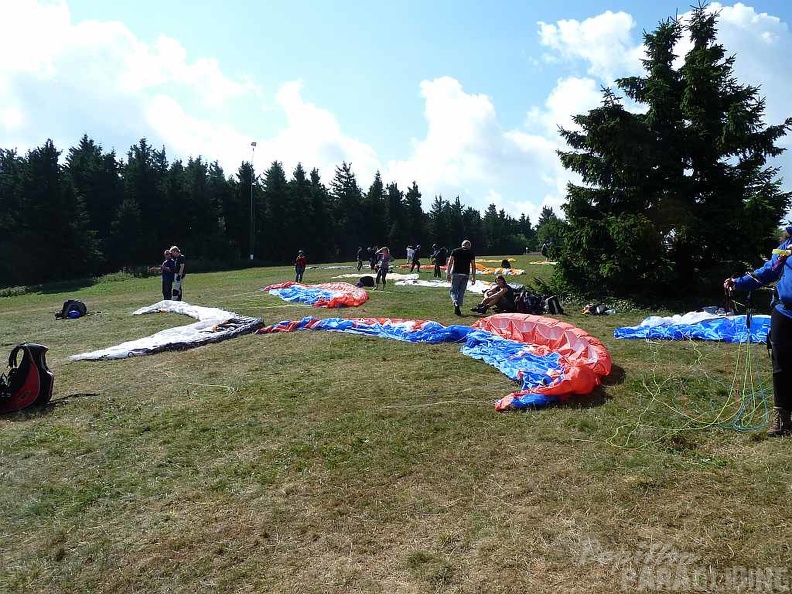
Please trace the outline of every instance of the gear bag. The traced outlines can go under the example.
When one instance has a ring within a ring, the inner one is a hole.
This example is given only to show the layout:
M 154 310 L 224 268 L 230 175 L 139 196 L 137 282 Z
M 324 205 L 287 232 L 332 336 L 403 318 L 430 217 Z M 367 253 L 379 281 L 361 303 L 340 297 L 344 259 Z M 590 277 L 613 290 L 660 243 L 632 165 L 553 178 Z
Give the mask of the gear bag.
M 51 399 L 54 380 L 54 376 L 47 366 L 45 356 L 48 347 L 34 343 L 20 343 L 11 351 L 8 361 L 9 372 L 0 376 L 0 413 L 10 412 L 22 409 L 32 405 L 42 406 L 48 403 Z M 18 362 L 18 356 L 21 352 L 21 358 Z
M 550 296 L 544 300 L 544 305 L 545 309 L 549 314 L 554 315 L 564 314 L 564 311 L 557 296 Z
M 69 299 L 70 300 L 65 301 L 60 312 L 55 313 L 55 319 L 73 319 L 85 316 L 87 313 L 87 306 L 82 301 Z

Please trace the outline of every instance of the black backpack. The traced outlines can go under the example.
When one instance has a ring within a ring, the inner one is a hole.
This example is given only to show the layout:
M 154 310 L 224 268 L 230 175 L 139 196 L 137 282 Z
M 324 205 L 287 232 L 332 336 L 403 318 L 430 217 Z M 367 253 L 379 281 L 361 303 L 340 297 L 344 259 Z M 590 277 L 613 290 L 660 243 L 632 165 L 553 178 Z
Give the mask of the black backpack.
M 544 313 L 544 301 L 540 295 L 531 292 L 525 289 L 523 289 L 517 294 L 516 305 L 518 312 L 536 315 L 540 315 Z
M 64 302 L 61 311 L 55 314 L 55 319 L 72 319 L 82 317 L 87 314 L 87 308 L 85 304 L 78 300 L 73 300 L 71 299 Z
M 374 287 L 375 285 L 374 278 L 370 276 L 366 275 L 367 276 L 362 276 L 357 284 L 358 287 Z

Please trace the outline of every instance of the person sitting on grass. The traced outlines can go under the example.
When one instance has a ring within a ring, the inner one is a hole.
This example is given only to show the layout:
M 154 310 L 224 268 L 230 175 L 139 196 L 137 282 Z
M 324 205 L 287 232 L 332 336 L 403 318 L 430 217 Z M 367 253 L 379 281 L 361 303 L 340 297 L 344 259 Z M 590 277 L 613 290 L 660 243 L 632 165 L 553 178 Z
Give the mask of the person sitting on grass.
M 493 286 L 485 292 L 483 300 L 475 307 L 470 310 L 474 312 L 485 314 L 490 307 L 494 307 L 499 310 L 504 311 L 513 311 L 516 309 L 514 297 L 514 290 L 506 281 L 504 275 L 498 275 Z

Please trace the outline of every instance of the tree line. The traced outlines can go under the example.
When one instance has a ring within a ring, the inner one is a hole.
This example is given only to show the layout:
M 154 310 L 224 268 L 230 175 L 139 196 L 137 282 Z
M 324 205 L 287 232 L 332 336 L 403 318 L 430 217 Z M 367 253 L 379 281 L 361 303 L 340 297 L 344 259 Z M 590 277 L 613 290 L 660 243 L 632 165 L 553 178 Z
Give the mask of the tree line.
M 158 263 L 164 248 L 177 243 L 190 259 L 191 269 L 218 269 L 249 264 L 251 253 L 256 264 L 283 264 L 292 262 L 298 249 L 304 250 L 312 262 L 353 260 L 358 246 L 389 245 L 398 253 L 409 244 L 422 243 L 425 255 L 433 243 L 455 248 L 465 237 L 472 240 L 478 253 L 514 254 L 536 246 L 537 230 L 526 215 L 515 218 L 491 204 L 484 214 L 463 205 L 458 197 L 451 201 L 436 195 L 428 213 L 423 211 L 421 191 L 415 181 L 405 192 L 395 182 L 385 183 L 378 171 L 367 191 L 361 188 L 349 162 L 337 166 L 330 184 L 325 186 L 317 169 L 307 170 L 299 163 L 289 175 L 278 160 L 258 175 L 250 162 L 243 162 L 234 175 L 227 175 L 217 161 L 209 163 L 201 157 L 169 161 L 164 148 L 156 149 L 144 138 L 131 147 L 123 159 L 85 135 L 63 155 L 50 140 L 20 156 L 14 149 L 0 149 L 0 286 L 27 285 L 137 269 Z M 539 222 L 556 218 L 551 209 L 544 209 Z

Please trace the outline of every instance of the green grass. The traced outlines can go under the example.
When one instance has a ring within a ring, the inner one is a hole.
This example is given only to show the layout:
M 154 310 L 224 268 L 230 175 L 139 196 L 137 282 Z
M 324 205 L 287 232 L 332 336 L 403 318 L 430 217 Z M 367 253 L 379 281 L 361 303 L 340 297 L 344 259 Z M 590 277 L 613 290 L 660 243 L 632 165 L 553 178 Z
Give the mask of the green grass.
M 579 314 L 582 304 L 567 304 L 565 320 L 599 337 L 610 350 L 616 369 L 596 393 L 566 405 L 523 413 L 495 413 L 492 403 L 516 386 L 495 369 L 459 354 L 459 345 L 425 345 L 322 332 L 246 336 L 196 349 L 117 361 L 71 362 L 67 356 L 147 335 L 188 320 L 174 315 L 130 316 L 132 310 L 159 300 L 159 278 L 126 278 L 100 282 L 67 292 L 29 293 L 0 298 L 0 345 L 8 352 L 20 340 L 45 343 L 55 380 L 53 403 L 42 410 L 32 409 L 0 417 L 0 507 L 3 511 L 0 592 L 611 592 L 630 588 L 629 575 L 657 545 L 687 557 L 690 568 L 784 568 L 790 558 L 790 440 L 766 440 L 761 431 L 741 432 L 708 425 L 729 396 L 740 346 L 714 343 L 615 341 L 613 328 L 637 323 L 651 312 L 630 310 L 597 319 Z M 264 318 L 267 323 L 309 315 L 407 317 L 458 323 L 445 290 L 390 286 L 359 308 L 330 311 L 287 304 L 257 289 L 292 277 L 289 267 L 188 275 L 186 301 Z M 79 320 L 56 321 L 53 314 L 67 297 L 82 299 L 95 314 Z M 308 269 L 305 282 L 323 282 L 349 270 Z M 757 345 L 752 364 L 769 381 L 766 353 Z M 549 270 L 520 257 L 516 264 L 545 277 Z

